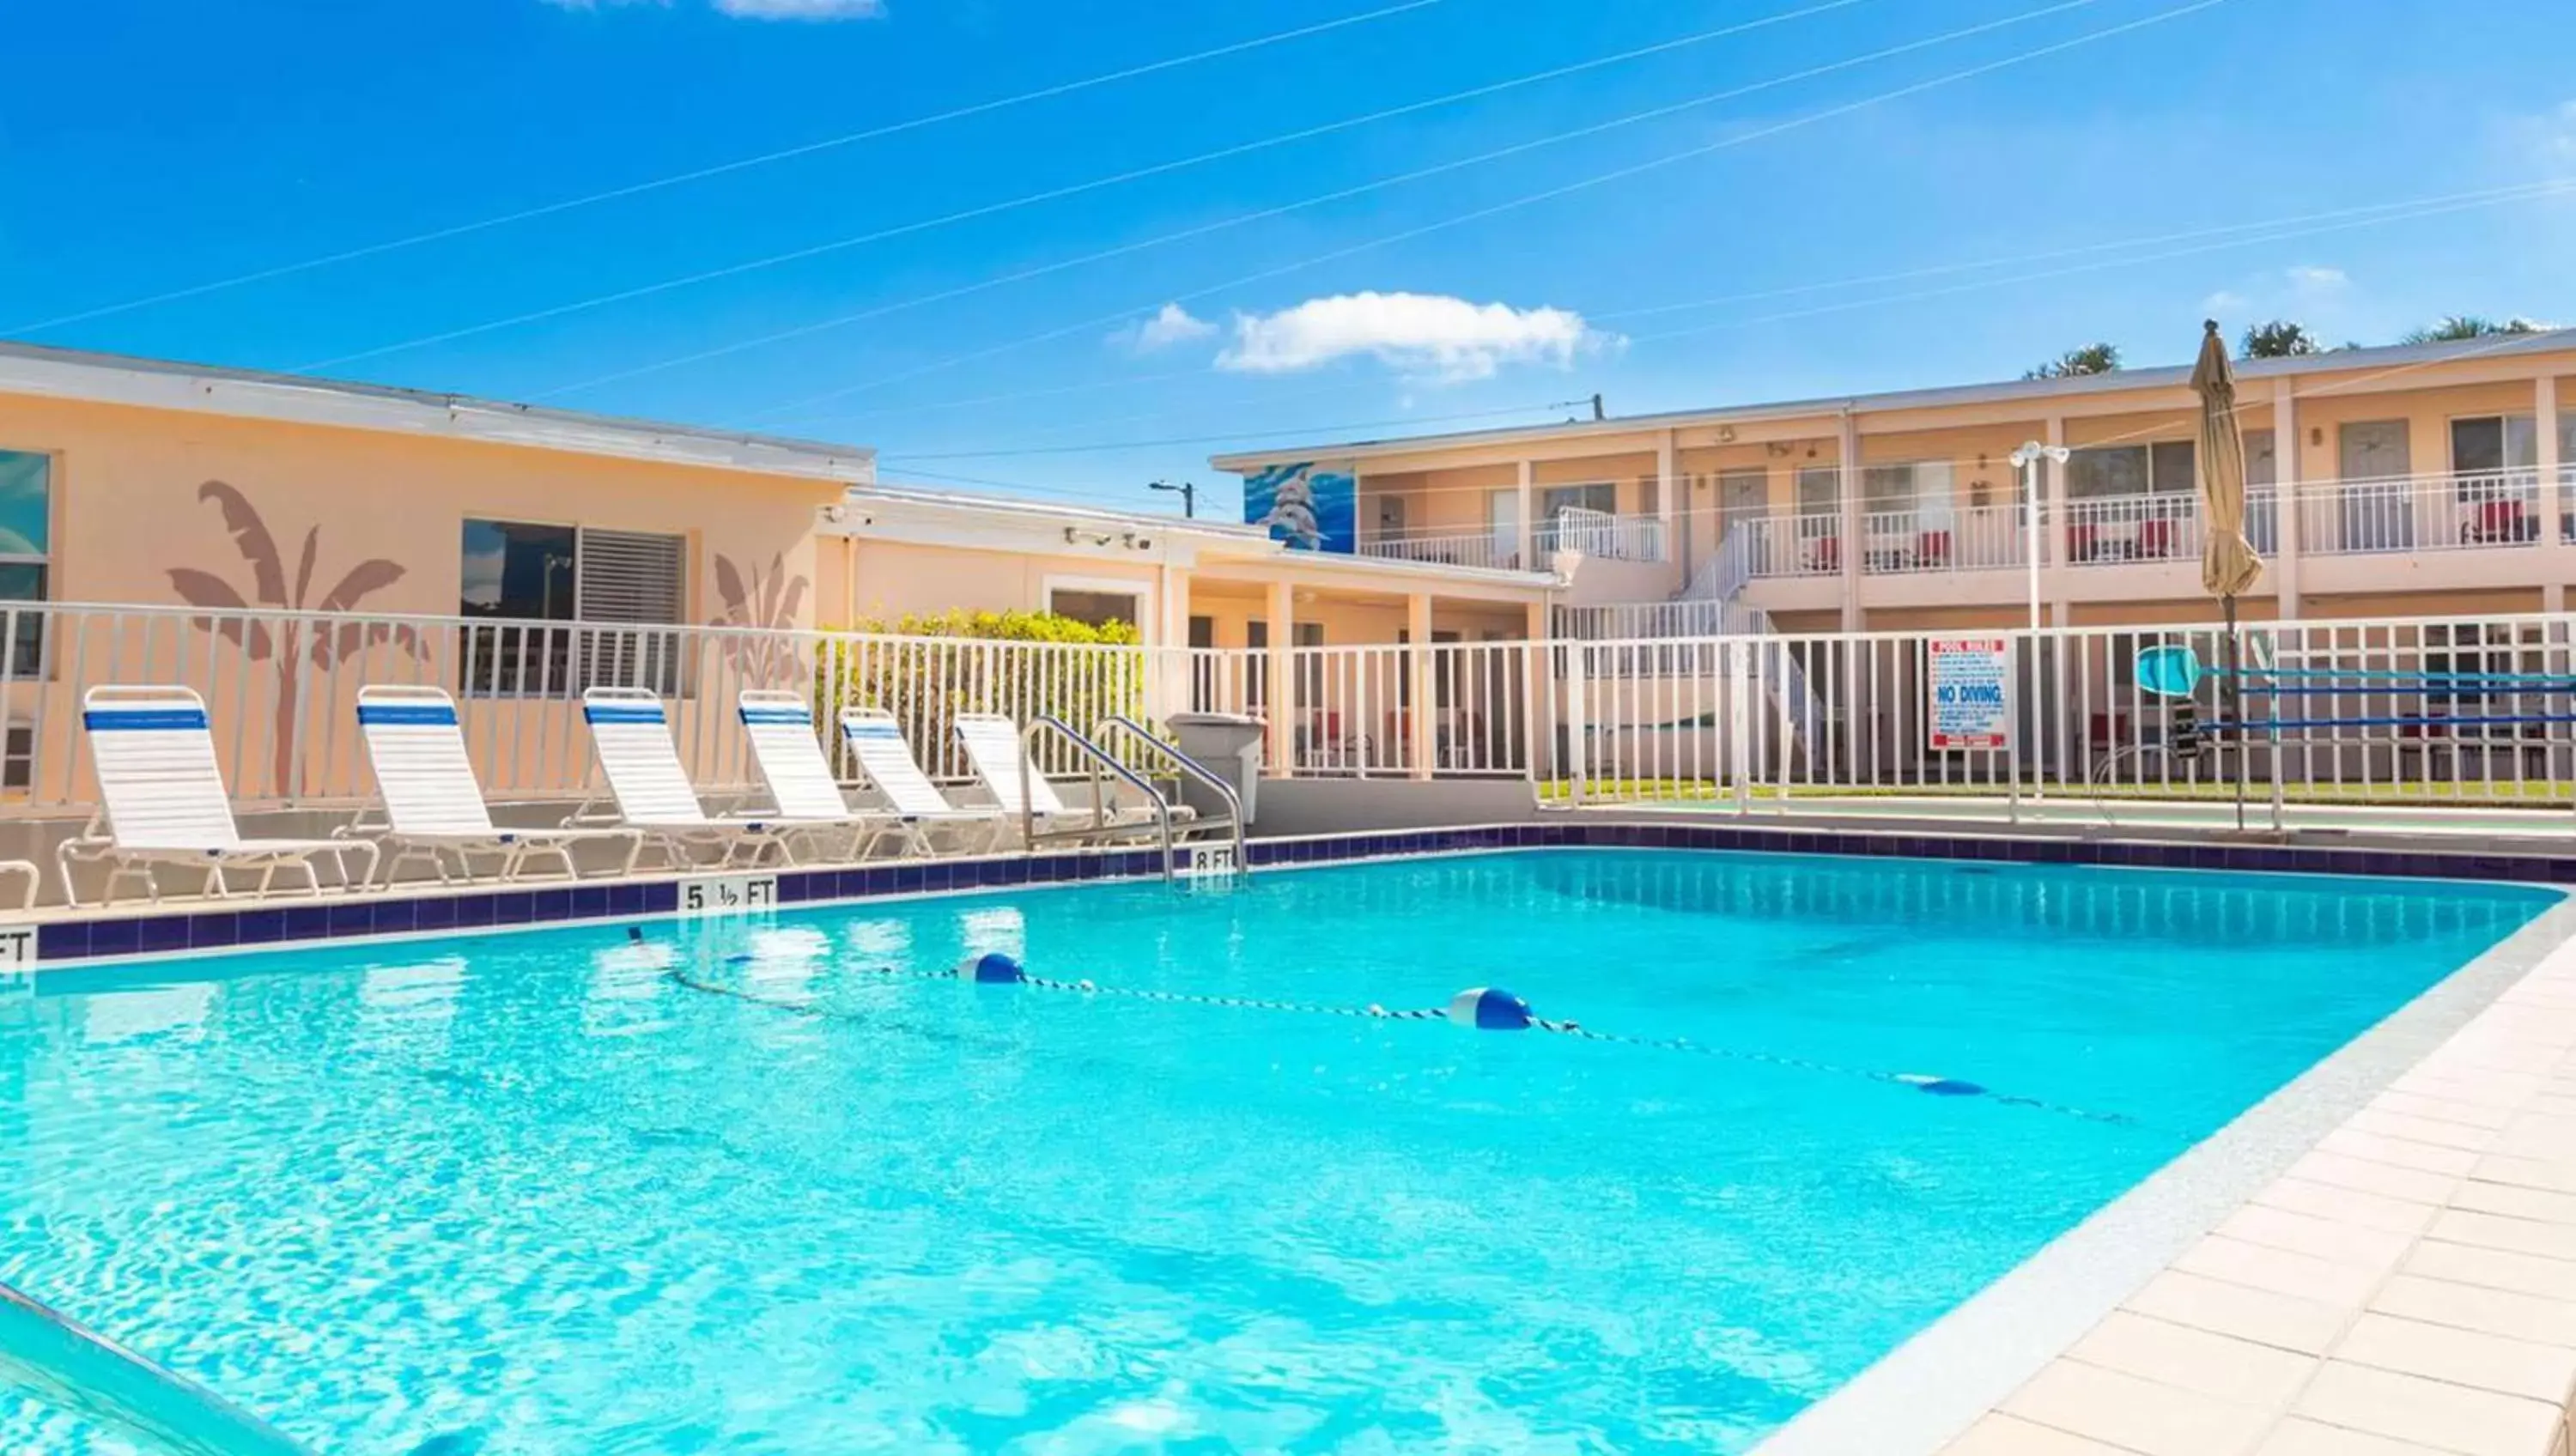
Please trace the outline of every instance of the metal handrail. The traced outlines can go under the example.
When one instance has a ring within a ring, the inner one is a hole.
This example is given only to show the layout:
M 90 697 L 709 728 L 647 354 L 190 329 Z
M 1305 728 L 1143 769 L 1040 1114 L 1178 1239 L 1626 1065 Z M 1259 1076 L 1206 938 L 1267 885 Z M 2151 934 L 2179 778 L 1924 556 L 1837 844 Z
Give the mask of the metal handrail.
M 1240 794 L 1234 786 L 1136 721 L 1122 714 L 1110 714 L 1095 725 L 1095 735 L 1104 727 L 1120 730 L 1171 765 L 1185 777 L 1215 792 L 1225 802 L 1233 846 L 1235 872 L 1247 876 L 1250 869 L 1245 842 L 1244 814 Z
M 1048 838 L 1097 837 L 1108 827 L 1107 803 L 1101 770 L 1105 768 L 1121 780 L 1144 794 L 1153 808 L 1157 822 L 1165 881 L 1174 879 L 1172 818 L 1169 805 L 1146 779 L 1108 753 L 1103 747 L 1054 715 L 1034 714 L 1021 735 L 1023 753 L 1021 769 L 1024 776 L 1038 772 L 1032 747 L 1041 730 L 1051 730 L 1070 744 L 1089 766 L 1092 801 L 1092 827 L 1044 836 Z M 1023 842 L 1033 848 L 1039 841 L 1033 798 L 1025 781 L 1021 787 Z
M 212 1392 L 137 1355 L 9 1286 L 0 1285 L 0 1377 L 46 1404 L 90 1420 L 167 1456 L 312 1456 L 306 1448 Z

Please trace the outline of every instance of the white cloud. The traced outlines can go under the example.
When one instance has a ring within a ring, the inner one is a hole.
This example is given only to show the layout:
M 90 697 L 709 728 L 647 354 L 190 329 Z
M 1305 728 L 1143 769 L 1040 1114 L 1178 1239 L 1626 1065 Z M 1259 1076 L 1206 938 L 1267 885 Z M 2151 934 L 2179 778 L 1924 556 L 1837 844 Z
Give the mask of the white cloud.
M 2571 100 L 2538 114 L 2514 119 L 2505 126 L 2505 148 L 2511 161 L 2523 165 L 2533 165 L 2550 172 L 2561 172 L 2576 164 L 2576 100 Z
M 1151 352 L 1207 338 L 1219 331 L 1216 324 L 1196 317 L 1176 303 L 1167 303 L 1151 318 L 1115 331 L 1108 337 L 1111 343 L 1140 353 Z
M 1535 364 L 1569 367 L 1578 353 L 1616 345 L 1621 340 L 1590 328 L 1578 313 L 1554 308 L 1517 309 L 1502 303 L 1475 304 L 1455 296 L 1363 292 L 1318 298 L 1267 315 L 1235 315 L 1233 342 L 1219 355 L 1219 368 L 1240 372 L 1279 373 L 1313 368 L 1351 357 L 1370 356 L 1408 375 L 1451 381 L 1489 378 L 1506 365 Z
M 724 14 L 744 18 L 784 20 L 828 20 L 877 17 L 884 13 L 883 0 L 714 0 L 714 7 Z
M 2350 285 L 2350 277 L 2344 270 L 2330 266 L 2293 266 L 2285 271 L 2293 293 L 2310 296 L 2341 291 Z

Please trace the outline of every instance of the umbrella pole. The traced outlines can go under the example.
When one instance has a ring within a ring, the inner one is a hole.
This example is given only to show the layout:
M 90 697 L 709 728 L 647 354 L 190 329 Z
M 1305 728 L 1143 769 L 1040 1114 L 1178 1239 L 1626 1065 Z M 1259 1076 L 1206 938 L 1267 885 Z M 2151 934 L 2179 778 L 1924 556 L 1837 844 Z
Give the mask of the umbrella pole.
M 2241 833 L 2245 827 L 2246 776 L 2250 747 L 2242 730 L 2241 665 L 2235 595 L 2230 594 L 2222 597 L 2225 638 L 2224 643 L 2226 714 L 2238 744 L 2238 756 L 2234 774 L 2235 828 Z

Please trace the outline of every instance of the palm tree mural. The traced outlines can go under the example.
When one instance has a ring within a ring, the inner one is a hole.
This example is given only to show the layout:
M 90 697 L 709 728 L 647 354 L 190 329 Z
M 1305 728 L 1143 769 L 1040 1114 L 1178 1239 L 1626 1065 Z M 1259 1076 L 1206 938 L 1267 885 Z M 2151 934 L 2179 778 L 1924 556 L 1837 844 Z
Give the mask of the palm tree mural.
M 248 597 L 223 578 L 207 571 L 175 566 L 167 571 L 173 587 L 188 604 L 230 616 L 194 618 L 198 627 L 226 638 L 251 661 L 276 664 L 271 792 L 280 799 L 298 796 L 305 777 L 294 755 L 301 682 L 307 665 L 326 671 L 371 645 L 390 642 L 416 658 L 426 657 L 426 646 L 416 628 L 382 623 L 264 622 L 250 615 L 261 608 L 306 611 L 318 557 L 318 525 L 306 532 L 290 591 L 284 557 L 261 514 L 238 489 L 220 480 L 207 480 L 197 490 L 199 501 L 215 503 L 252 576 Z M 403 577 L 407 569 L 393 561 L 374 557 L 351 568 L 308 609 L 319 612 L 342 613 Z
M 754 628 L 770 633 L 792 629 L 809 583 L 804 575 L 788 575 L 781 554 L 775 554 L 765 574 L 755 564 L 748 577 L 728 556 L 714 554 L 714 576 L 723 611 L 709 623 L 716 627 Z M 789 647 L 773 637 L 726 637 L 721 648 L 725 658 L 746 684 L 767 686 L 794 679 L 800 669 Z

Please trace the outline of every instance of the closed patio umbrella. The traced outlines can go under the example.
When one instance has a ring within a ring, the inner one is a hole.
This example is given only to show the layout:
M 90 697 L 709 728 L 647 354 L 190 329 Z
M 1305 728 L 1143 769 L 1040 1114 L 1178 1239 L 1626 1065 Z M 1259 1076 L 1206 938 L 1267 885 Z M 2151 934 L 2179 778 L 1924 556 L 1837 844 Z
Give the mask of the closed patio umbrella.
M 2216 321 L 2208 321 L 2190 385 L 2200 399 L 2199 430 L 2196 458 L 2203 531 L 2202 561 L 2204 590 L 2228 603 L 2231 624 L 2233 599 L 2256 581 L 2262 565 L 2245 532 L 2246 502 L 2245 462 L 2241 436 L 2235 417 L 2236 389 L 2232 368 Z
M 2200 402 L 2196 466 L 2203 537 L 2202 562 L 2204 589 L 2222 601 L 2225 630 L 2225 684 L 2230 722 L 2243 723 L 2235 598 L 2258 579 L 2262 563 L 2245 533 L 2246 502 L 2245 459 L 2236 414 L 2236 384 L 2217 321 L 2204 321 L 2204 336 L 2190 383 Z M 2236 781 L 2237 827 L 2243 829 L 2245 742 L 2241 728 L 2234 733 L 2239 748 Z

